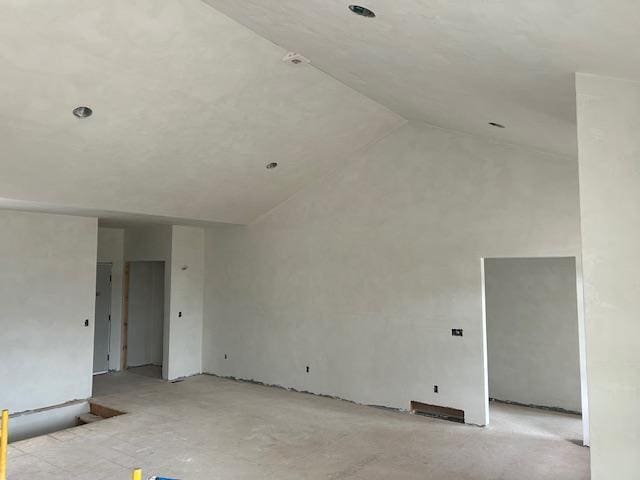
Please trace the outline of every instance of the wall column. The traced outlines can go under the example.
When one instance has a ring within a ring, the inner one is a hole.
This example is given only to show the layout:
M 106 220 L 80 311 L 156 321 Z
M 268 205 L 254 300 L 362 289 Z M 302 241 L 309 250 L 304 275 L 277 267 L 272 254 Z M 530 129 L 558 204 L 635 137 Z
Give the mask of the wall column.
M 581 212 L 586 316 L 587 354 L 590 414 L 592 480 L 633 480 L 640 476 L 640 415 L 638 411 L 640 398 L 640 88 L 639 82 L 581 74 L 576 75 Z

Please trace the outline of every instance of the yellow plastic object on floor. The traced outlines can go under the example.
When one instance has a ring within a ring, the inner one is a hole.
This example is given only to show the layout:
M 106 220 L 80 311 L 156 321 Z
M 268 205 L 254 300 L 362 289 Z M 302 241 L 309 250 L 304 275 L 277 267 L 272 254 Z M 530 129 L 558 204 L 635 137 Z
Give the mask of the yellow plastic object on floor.
M 135 469 L 133 472 L 132 476 L 132 480 L 142 480 L 142 470 L 140 469 Z M 149 480 L 176 480 L 163 477 L 155 476 L 154 477 L 150 477 Z
M 6 480 L 7 476 L 7 462 L 8 440 L 8 435 L 9 413 L 6 409 L 2 411 L 2 416 L 0 430 L 0 480 Z

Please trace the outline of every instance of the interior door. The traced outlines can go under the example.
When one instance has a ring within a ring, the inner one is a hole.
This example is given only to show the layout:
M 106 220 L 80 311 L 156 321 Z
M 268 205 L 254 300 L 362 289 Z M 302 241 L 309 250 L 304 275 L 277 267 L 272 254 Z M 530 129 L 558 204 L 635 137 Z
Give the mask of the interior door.
M 94 349 L 94 355 L 93 370 L 94 374 L 107 372 L 109 363 L 110 324 L 111 292 L 111 276 L 112 264 L 98 264 L 97 268 L 96 289 L 95 318 Z

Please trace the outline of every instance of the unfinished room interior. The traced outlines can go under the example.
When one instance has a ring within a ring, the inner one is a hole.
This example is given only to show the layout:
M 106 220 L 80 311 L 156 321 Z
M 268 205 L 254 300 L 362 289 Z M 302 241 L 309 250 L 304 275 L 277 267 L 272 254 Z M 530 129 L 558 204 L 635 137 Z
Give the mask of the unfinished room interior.
M 360 4 L 337 0 L 0 0 L 0 445 L 0 480 L 234 479 L 640 480 L 640 262 L 640 3 L 636 0 L 369 0 Z

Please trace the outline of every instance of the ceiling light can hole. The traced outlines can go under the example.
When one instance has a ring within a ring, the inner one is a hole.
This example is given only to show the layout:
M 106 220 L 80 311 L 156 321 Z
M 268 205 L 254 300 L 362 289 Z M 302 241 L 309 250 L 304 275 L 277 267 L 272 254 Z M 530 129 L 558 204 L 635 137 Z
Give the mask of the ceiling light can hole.
M 78 118 L 86 118 L 91 116 L 93 112 L 91 108 L 86 106 L 80 106 L 73 109 L 73 114 Z
M 267 164 L 266 168 L 270 170 L 273 169 L 275 169 L 278 165 L 278 163 L 276 162 L 272 162 L 268 164 Z
M 371 18 L 372 18 L 376 17 L 375 13 L 371 10 L 365 7 L 358 5 L 349 5 L 349 9 L 354 13 L 360 16 Z

